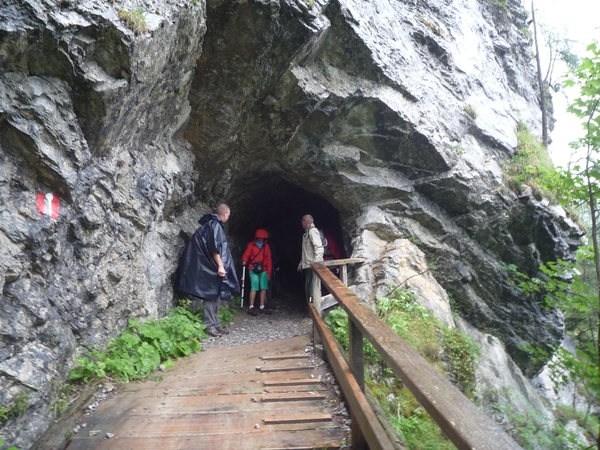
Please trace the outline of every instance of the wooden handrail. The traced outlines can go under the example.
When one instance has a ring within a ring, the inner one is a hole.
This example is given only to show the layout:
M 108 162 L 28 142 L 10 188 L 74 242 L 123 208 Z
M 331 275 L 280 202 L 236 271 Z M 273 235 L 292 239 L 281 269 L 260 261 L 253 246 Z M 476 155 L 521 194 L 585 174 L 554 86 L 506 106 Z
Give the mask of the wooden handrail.
M 504 430 L 481 411 L 461 392 L 428 363 L 424 358 L 404 341 L 363 302 L 353 293 L 322 263 L 312 263 L 311 267 L 313 271 L 348 314 L 350 329 L 354 334 L 352 342 L 362 342 L 362 336 L 366 337 L 394 373 L 404 384 L 438 424 L 444 433 L 458 449 L 499 450 L 519 449 L 521 448 Z M 349 364 L 353 371 L 363 371 L 362 364 L 353 364 L 352 347 L 349 352 L 350 360 Z M 355 379 L 360 380 L 364 375 L 354 373 Z M 361 358 L 362 348 L 356 354 Z M 314 302 L 318 311 L 319 300 Z M 360 340 L 356 333 L 361 333 Z M 317 290 L 313 288 L 315 295 Z
M 334 373 L 338 381 L 353 417 L 351 418 L 358 420 L 364 438 L 370 450 L 376 450 L 380 449 L 393 450 L 397 448 L 390 440 L 371 408 L 361 388 L 354 377 L 346 361 L 336 343 L 335 338 L 321 317 L 314 304 L 310 304 L 309 307 L 310 314 L 321 336 L 324 349 L 326 353 L 328 362 Z M 353 435 L 353 448 L 356 448 L 356 440 Z

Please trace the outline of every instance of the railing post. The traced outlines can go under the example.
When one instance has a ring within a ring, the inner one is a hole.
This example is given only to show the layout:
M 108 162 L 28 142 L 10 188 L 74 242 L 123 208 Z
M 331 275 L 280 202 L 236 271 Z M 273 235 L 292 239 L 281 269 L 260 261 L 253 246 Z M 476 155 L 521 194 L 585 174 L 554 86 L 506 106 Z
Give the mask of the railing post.
M 363 392 L 365 391 L 364 374 L 364 359 L 363 336 L 361 332 L 349 317 L 348 331 L 349 335 L 349 367 L 358 385 Z M 351 414 L 352 449 L 367 450 L 368 446 L 363 433 L 354 415 L 355 414 Z
M 347 264 L 342 264 L 340 268 L 341 272 L 340 271 L 341 280 L 345 286 L 348 286 L 348 275 Z
M 322 317 L 321 304 L 321 281 L 319 277 L 313 272 L 312 273 L 310 290 L 312 299 L 316 310 L 321 318 Z M 315 324 L 313 322 L 313 347 L 315 352 L 320 358 L 324 359 L 325 355 L 322 346 L 321 337 Z M 312 267 L 310 270 L 312 271 Z
M 363 392 L 365 391 L 364 376 L 364 359 L 363 336 L 361 332 L 351 319 L 349 319 L 349 366 L 358 384 Z
M 312 300 L 320 316 L 322 317 L 321 304 L 321 281 L 319 277 L 313 272 L 312 277 L 312 291 L 311 289 L 312 296 Z

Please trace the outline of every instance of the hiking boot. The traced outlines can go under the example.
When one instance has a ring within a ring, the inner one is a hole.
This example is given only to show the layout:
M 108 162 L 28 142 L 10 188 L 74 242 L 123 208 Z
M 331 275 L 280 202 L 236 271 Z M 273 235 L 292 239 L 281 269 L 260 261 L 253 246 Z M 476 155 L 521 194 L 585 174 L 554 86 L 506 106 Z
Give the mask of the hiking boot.
M 225 335 L 230 334 L 230 331 L 224 328 L 218 328 L 217 331 L 218 331 L 222 334 Z
M 267 315 L 271 315 L 272 313 L 272 309 L 271 311 L 268 307 L 264 307 L 264 308 L 259 310 L 259 312 Z
M 209 335 L 213 337 L 221 337 L 222 335 L 221 331 L 220 331 L 214 327 L 210 327 L 205 329 L 205 332 Z
M 250 307 L 247 312 L 249 315 L 256 316 L 257 314 L 256 309 L 254 307 Z

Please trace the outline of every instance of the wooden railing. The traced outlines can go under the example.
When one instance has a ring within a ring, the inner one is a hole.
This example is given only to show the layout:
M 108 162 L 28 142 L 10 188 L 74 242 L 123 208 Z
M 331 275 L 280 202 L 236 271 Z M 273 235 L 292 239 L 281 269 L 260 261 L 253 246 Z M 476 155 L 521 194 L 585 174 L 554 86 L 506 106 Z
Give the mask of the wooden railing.
M 345 269 L 347 264 L 363 261 L 354 259 L 312 263 L 312 269 L 315 274 L 310 309 L 313 320 L 315 345 L 321 344 L 350 408 L 352 420 L 353 448 L 387 449 L 398 448 L 379 422 L 373 423 L 374 414 L 365 397 L 363 343 L 363 336 L 370 342 L 388 366 L 410 391 L 436 422 L 444 433 L 458 449 L 497 450 L 517 449 L 521 448 L 502 428 L 483 413 L 459 390 L 446 379 L 419 354 L 406 343 L 340 280 L 326 266 L 340 265 Z M 349 320 L 349 362 L 345 360 L 331 332 L 321 317 L 321 282 L 348 314 Z

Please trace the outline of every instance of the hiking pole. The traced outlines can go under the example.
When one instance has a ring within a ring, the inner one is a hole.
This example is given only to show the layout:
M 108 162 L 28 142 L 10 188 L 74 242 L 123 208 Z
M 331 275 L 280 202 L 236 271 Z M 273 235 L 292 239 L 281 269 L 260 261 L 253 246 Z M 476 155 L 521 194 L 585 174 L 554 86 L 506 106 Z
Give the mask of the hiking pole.
M 243 265 L 242 275 L 241 284 L 241 309 L 243 309 L 244 301 L 244 295 L 245 277 L 245 271 L 246 267 L 247 266 Z

